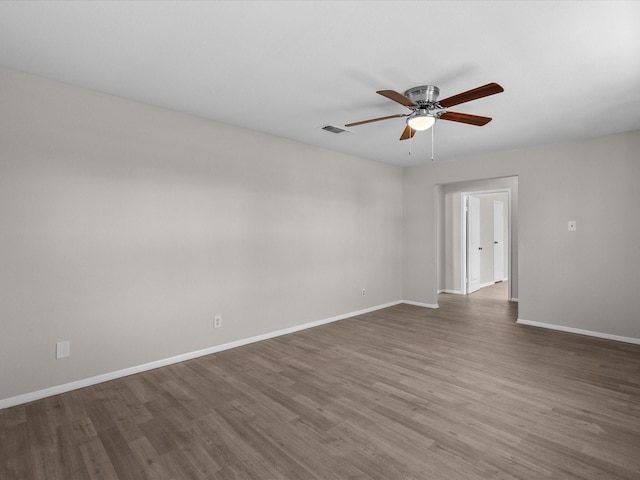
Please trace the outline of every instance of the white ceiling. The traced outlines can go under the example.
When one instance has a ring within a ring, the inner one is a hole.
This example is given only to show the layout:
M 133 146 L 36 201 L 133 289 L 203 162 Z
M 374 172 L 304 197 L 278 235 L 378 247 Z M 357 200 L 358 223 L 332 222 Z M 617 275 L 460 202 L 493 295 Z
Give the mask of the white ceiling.
M 494 81 L 502 85 L 506 92 L 457 106 L 452 110 L 494 117 L 484 128 L 440 120 L 435 127 L 436 162 L 468 155 L 544 143 L 551 143 L 640 129 L 640 2 L 554 1 L 499 2 L 367 1 L 259 1 L 168 2 L 86 1 L 0 1 L 0 65 L 151 104 L 391 164 L 408 165 L 430 162 L 431 136 L 428 132 L 419 132 L 411 142 L 398 140 L 405 124 L 403 117 L 356 127 L 348 134 L 334 135 L 318 128 L 326 124 L 341 124 L 409 111 L 374 92 L 381 89 L 403 91 L 416 85 L 438 85 L 441 99 Z

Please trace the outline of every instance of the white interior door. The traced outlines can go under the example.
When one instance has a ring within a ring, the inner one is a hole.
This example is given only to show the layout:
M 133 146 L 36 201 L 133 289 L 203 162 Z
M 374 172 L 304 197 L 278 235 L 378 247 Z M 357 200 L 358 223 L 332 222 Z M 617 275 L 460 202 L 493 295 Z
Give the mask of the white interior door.
M 494 249 L 494 281 L 497 282 L 505 280 L 504 250 L 505 246 L 504 235 L 504 203 L 499 201 L 494 201 L 493 209 Z
M 472 293 L 480 288 L 480 253 L 482 249 L 480 242 L 480 198 L 469 195 L 467 207 L 467 242 L 468 250 L 467 255 L 468 261 L 467 284 L 467 293 Z

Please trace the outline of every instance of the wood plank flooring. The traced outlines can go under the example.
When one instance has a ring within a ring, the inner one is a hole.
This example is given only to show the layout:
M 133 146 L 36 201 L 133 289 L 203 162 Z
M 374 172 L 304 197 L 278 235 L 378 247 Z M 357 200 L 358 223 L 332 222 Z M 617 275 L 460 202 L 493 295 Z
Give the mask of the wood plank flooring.
M 441 295 L 439 310 L 400 305 L 320 327 L 204 357 L 0 411 L 0 479 L 12 479 L 231 479 L 364 480 L 426 479 L 441 480 L 640 479 L 640 346 L 516 325 L 517 303 L 507 302 L 506 283 L 465 296 Z

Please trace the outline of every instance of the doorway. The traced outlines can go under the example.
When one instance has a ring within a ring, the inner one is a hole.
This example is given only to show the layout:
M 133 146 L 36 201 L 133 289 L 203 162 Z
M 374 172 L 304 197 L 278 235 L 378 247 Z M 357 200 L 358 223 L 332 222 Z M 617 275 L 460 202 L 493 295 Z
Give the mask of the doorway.
M 438 293 L 467 294 L 497 283 L 502 285 L 494 291 L 504 292 L 504 299 L 517 301 L 518 291 L 518 236 L 517 232 L 518 216 L 518 178 L 514 176 L 443 184 L 436 185 L 437 205 L 437 223 Z M 469 231 L 469 202 L 473 202 L 471 206 L 473 223 L 479 231 L 477 235 Z M 474 207 L 479 213 L 479 219 L 473 213 Z
M 499 282 L 508 282 L 509 242 L 504 241 L 508 236 L 510 223 L 507 209 L 510 204 L 511 189 L 502 189 L 468 192 L 461 192 L 463 211 L 460 216 L 463 220 L 461 244 L 462 258 L 460 275 L 463 288 L 463 294 L 469 294 Z

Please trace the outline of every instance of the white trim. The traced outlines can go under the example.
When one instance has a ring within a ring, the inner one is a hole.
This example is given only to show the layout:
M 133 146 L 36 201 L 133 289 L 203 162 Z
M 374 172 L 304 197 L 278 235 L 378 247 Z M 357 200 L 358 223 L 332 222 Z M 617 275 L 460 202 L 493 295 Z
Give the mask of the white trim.
M 519 302 L 519 299 L 516 297 L 511 297 L 509 301 L 518 302 Z
M 577 334 L 595 337 L 599 338 L 640 345 L 640 338 L 627 337 L 581 329 L 559 325 L 550 324 L 522 319 L 518 318 L 516 323 L 519 324 L 543 328 Z
M 457 290 L 441 289 L 443 290 L 439 290 L 438 293 L 455 294 L 460 295 L 464 295 L 463 291 Z
M 434 309 L 440 308 L 438 304 L 431 304 L 419 302 L 404 300 L 400 303 L 416 306 Z
M 484 288 L 486 287 L 495 285 L 496 282 L 495 281 L 492 281 L 484 283 L 479 286 L 479 289 Z
M 257 342 L 338 321 L 407 302 L 395 301 L 384 304 L 336 316 L 306 323 L 267 333 L 179 355 L 91 377 L 3 399 L 0 399 L 0 410 L 59 394 L 139 373 L 192 359 Z
M 460 238 L 461 242 L 459 246 L 461 250 L 460 253 L 460 282 L 462 294 L 464 295 L 468 294 L 467 264 L 467 218 L 468 198 L 464 193 L 460 193 L 461 215 L 460 220 L 461 224 L 460 227 Z

